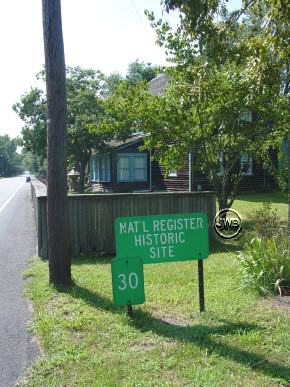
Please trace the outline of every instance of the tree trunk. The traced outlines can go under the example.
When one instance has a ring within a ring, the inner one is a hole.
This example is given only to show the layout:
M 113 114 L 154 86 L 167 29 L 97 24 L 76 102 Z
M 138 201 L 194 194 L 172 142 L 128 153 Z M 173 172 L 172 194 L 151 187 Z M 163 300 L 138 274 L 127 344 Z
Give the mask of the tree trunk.
M 84 192 L 84 187 L 85 171 L 87 163 L 87 160 L 83 161 L 81 161 L 80 164 L 80 173 L 79 188 L 79 192 L 82 193 Z
M 219 206 L 219 210 L 220 210 L 224 209 L 228 207 L 228 197 L 227 184 L 227 180 L 226 182 L 224 178 L 221 184 L 221 187 L 220 194 L 218 198 Z
M 48 147 L 47 156 L 48 162 L 47 185 L 47 215 L 49 270 L 49 279 L 50 283 L 68 285 L 71 281 L 71 276 L 70 259 L 68 251 L 67 216 L 67 192 L 66 159 L 66 122 L 67 118 L 66 99 L 66 87 L 64 53 L 61 18 L 61 11 L 60 0 L 42 0 L 44 45 L 45 57 L 46 80 L 47 96 L 47 137 Z

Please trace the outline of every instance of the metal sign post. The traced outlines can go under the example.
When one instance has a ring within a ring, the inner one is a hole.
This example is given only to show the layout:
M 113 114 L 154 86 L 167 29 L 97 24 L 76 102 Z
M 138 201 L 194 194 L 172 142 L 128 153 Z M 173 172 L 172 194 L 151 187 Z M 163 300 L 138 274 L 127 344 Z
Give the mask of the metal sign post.
M 200 259 L 198 261 L 198 273 L 199 291 L 199 299 L 200 313 L 204 312 L 205 310 L 204 290 L 204 284 L 203 265 L 203 261 L 204 260 Z
M 134 316 L 133 315 L 133 309 L 132 304 L 128 304 L 127 309 L 127 315 L 130 317 Z

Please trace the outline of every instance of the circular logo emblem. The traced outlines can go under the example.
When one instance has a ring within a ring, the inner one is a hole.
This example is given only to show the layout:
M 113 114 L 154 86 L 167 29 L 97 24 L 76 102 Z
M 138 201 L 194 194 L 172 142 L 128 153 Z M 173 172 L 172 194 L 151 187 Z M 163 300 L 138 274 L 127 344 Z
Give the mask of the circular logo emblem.
M 242 222 L 241 217 L 237 211 L 230 208 L 227 208 L 220 210 L 215 217 L 214 222 L 214 227 L 217 234 L 221 237 L 225 239 L 231 239 L 236 237 L 240 232 L 242 228 Z

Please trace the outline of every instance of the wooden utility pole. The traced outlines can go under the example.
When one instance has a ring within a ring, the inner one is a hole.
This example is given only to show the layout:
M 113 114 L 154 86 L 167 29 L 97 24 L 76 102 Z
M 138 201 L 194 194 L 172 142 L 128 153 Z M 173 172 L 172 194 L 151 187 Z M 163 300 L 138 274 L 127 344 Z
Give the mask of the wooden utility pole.
M 71 278 L 70 259 L 68 249 L 67 216 L 67 205 L 66 136 L 67 115 L 66 100 L 66 85 L 64 52 L 61 13 L 61 9 L 60 0 L 42 0 L 43 26 L 46 77 L 47 99 L 47 156 L 48 162 L 47 185 L 47 216 L 48 238 L 49 272 L 49 279 L 51 284 L 70 284 Z
M 287 225 L 289 237 L 289 249 L 290 247 L 290 134 L 288 131 L 287 144 L 287 154 L 288 178 L 288 220 Z M 290 111 L 290 95 L 289 97 L 290 88 L 289 83 L 288 81 L 287 85 L 284 90 L 285 95 L 287 95 L 288 93 L 288 107 Z M 288 79 L 289 77 L 289 67 L 287 67 L 288 73 Z

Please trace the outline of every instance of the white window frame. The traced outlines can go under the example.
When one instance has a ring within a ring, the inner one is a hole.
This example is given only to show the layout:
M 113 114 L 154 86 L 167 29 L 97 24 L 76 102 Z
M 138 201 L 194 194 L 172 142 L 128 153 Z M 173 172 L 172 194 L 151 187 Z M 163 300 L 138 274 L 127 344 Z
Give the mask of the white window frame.
M 111 182 L 111 162 L 109 154 L 101 155 L 101 156 L 97 155 L 93 155 L 91 156 L 90 165 L 90 181 L 95 182 Z
M 240 120 L 246 122 L 253 122 L 253 112 L 249 111 L 245 111 L 241 113 L 240 116 Z
M 120 183 L 143 182 L 147 182 L 148 180 L 148 157 L 147 153 L 118 153 L 117 156 L 117 182 Z M 127 179 L 121 179 L 120 174 L 119 164 L 122 157 L 130 158 L 129 159 L 129 178 Z M 138 179 L 136 176 L 136 169 L 140 168 L 136 168 L 135 162 L 136 158 L 143 158 L 145 167 L 140 169 L 144 169 L 144 173 L 145 177 L 144 179 Z
M 253 174 L 253 163 L 252 156 L 251 156 L 246 153 L 242 153 L 241 155 L 240 162 L 240 167 L 241 171 L 242 171 L 244 165 L 247 164 L 248 164 L 248 169 L 246 172 L 241 172 L 242 177 L 243 176 L 252 176 Z
M 170 170 L 169 171 L 168 176 L 171 177 L 177 177 L 178 176 L 177 169 L 172 169 Z

